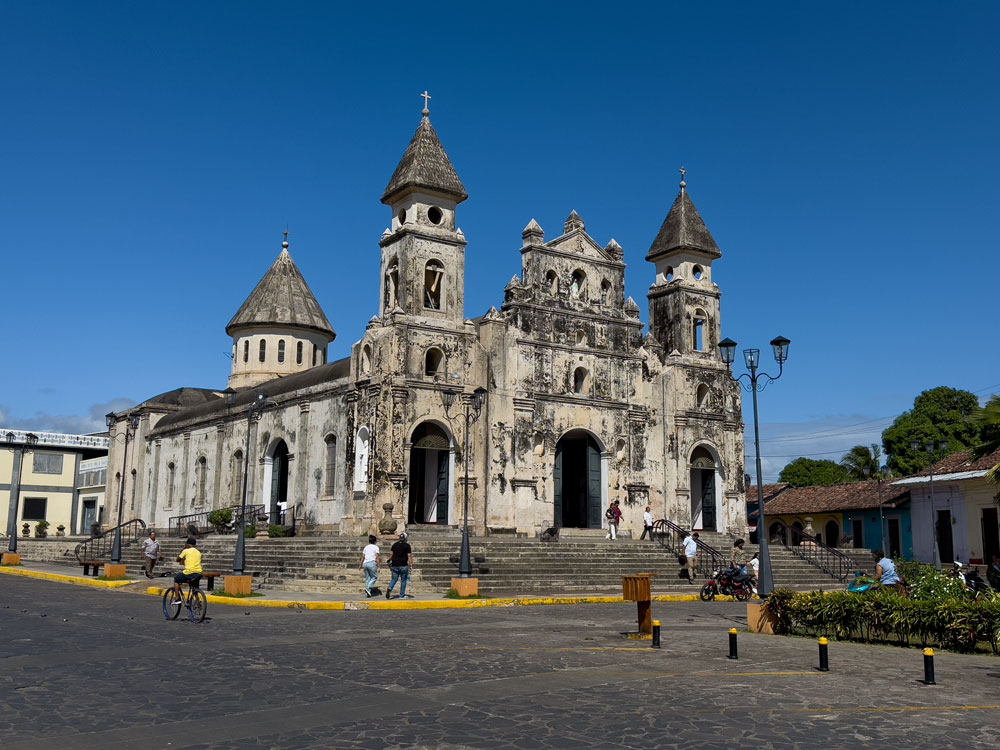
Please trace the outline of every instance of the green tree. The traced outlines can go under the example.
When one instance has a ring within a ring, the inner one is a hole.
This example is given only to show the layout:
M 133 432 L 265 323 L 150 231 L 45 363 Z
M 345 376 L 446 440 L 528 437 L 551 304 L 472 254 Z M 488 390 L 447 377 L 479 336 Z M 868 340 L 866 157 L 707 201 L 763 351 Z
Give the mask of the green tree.
M 974 455 L 981 457 L 989 455 L 1000 449 L 1000 395 L 994 394 L 976 415 L 975 420 L 980 428 L 980 443 L 974 450 Z M 994 497 L 995 502 L 1000 503 L 1000 463 L 996 463 L 986 475 L 986 480 L 998 488 L 998 492 Z
M 783 468 L 779 476 L 779 482 L 786 482 L 794 486 L 809 486 L 830 485 L 850 481 L 850 477 L 846 469 L 839 464 L 831 460 L 816 460 L 803 457 L 799 457 L 792 461 Z
M 910 446 L 915 440 L 922 446 L 929 443 L 937 444 L 947 442 L 950 451 L 972 448 L 978 444 L 981 430 L 975 419 L 980 409 L 976 396 L 970 392 L 942 386 L 925 391 L 916 397 L 913 408 L 900 415 L 882 434 L 882 442 L 888 458 L 888 466 L 896 473 L 903 475 L 914 474 L 928 467 L 930 463 L 930 457 L 922 448 L 915 452 Z M 935 460 L 943 457 L 941 453 L 936 453 Z
M 840 464 L 847 472 L 851 479 L 860 481 L 870 477 L 875 478 L 880 473 L 882 456 L 881 447 L 877 444 L 871 444 L 870 446 L 856 445 L 847 453 L 843 457 Z

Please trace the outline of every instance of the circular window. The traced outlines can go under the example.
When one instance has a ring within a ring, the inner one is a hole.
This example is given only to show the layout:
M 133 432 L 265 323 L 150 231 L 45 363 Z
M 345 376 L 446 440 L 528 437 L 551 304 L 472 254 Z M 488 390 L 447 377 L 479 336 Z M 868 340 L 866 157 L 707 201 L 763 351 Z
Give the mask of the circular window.
M 403 225 L 406 221 L 406 209 L 401 209 L 398 214 L 397 217 L 399 224 Z
M 434 207 L 430 207 L 427 214 L 431 223 L 436 225 L 440 224 L 443 218 L 443 214 L 440 208 Z
M 674 276 L 674 272 L 672 267 L 667 267 L 664 272 L 664 276 L 667 281 L 671 281 Z
M 693 274 L 695 279 L 700 280 L 703 276 L 703 270 L 701 266 L 695 265 L 693 268 Z

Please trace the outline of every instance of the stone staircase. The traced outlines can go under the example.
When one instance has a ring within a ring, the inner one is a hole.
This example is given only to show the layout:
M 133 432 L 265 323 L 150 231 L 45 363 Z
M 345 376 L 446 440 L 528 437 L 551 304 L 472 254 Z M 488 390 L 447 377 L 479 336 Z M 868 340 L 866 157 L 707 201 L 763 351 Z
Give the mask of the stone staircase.
M 679 576 L 680 568 L 676 558 L 656 543 L 620 538 L 615 541 L 605 540 L 602 533 L 564 534 L 557 543 L 510 536 L 473 537 L 470 544 L 481 593 L 485 595 L 528 594 L 620 593 L 622 574 L 654 572 L 653 593 L 690 592 L 697 589 Z M 260 538 L 246 540 L 247 571 L 254 573 L 256 589 L 334 596 L 360 594 L 364 579 L 358 568 L 364 538 L 330 537 Z M 458 572 L 457 557 L 462 536 L 456 529 L 411 532 L 415 569 L 407 590 L 420 595 L 443 595 Z M 838 589 L 847 586 L 780 546 L 770 546 L 775 585 L 806 589 Z M 208 536 L 199 541 L 205 569 L 225 573 L 231 570 L 236 536 Z M 180 538 L 161 539 L 165 563 L 159 569 L 179 567 L 173 562 L 184 543 Z M 706 532 L 700 538 L 726 555 L 733 544 L 730 538 Z M 842 550 L 858 563 L 856 569 L 872 570 L 870 554 L 865 550 Z M 141 573 L 142 563 L 138 549 L 125 549 L 124 560 L 130 572 Z M 385 590 L 389 576 L 387 569 L 380 572 L 379 585 Z M 386 558 L 392 540 L 379 540 Z M 756 547 L 745 547 L 752 554 Z

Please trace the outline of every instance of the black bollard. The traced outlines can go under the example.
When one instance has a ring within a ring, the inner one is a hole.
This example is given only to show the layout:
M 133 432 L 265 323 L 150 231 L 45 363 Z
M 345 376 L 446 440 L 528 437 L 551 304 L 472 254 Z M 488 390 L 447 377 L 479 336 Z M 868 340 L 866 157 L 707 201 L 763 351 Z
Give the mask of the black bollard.
M 729 630 L 729 652 L 728 659 L 737 660 L 738 658 L 737 633 L 738 633 L 737 629 L 733 628 Z
M 825 672 L 829 671 L 828 654 L 828 638 L 822 637 L 818 640 L 819 646 L 819 671 Z
M 652 625 L 652 647 L 657 649 L 661 648 L 660 637 L 661 630 L 660 629 L 660 620 L 653 620 Z
M 924 685 L 935 685 L 934 660 L 934 652 L 932 648 L 924 648 Z

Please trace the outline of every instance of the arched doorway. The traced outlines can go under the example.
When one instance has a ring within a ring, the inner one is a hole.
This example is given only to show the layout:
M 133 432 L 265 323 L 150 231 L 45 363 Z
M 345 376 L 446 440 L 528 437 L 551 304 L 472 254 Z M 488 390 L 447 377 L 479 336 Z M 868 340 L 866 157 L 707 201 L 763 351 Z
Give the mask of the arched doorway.
M 269 523 L 276 525 L 283 525 L 287 522 L 283 517 L 287 504 L 288 482 L 288 456 L 289 452 L 286 443 L 282 440 L 278 440 L 271 451 L 271 468 L 270 501 L 268 507 Z
M 450 512 L 452 496 L 452 476 L 454 457 L 451 440 L 442 428 L 432 423 L 426 422 L 418 426 L 413 434 L 410 454 L 408 524 L 449 524 Z
M 839 547 L 838 543 L 840 538 L 840 528 L 838 523 L 834 520 L 830 520 L 825 525 L 824 530 L 825 544 L 830 547 Z
M 713 530 L 718 530 L 717 467 L 716 461 L 710 451 L 705 446 L 699 446 L 692 451 L 690 463 L 691 511 L 691 525 L 692 529 Z
M 553 523 L 555 527 L 584 528 L 601 528 L 604 507 L 607 499 L 606 460 L 601 447 L 590 433 L 580 428 L 569 432 L 560 439 L 556 447 L 554 474 L 554 514 Z
M 796 546 L 800 545 L 801 541 L 801 535 L 800 535 L 804 528 L 802 523 L 798 521 L 794 521 L 792 526 L 798 533 L 791 534 L 791 539 L 790 541 L 791 545 Z
M 768 541 L 779 543 L 783 545 L 787 545 L 787 534 L 786 527 L 780 522 L 772 522 L 769 528 L 769 534 Z

